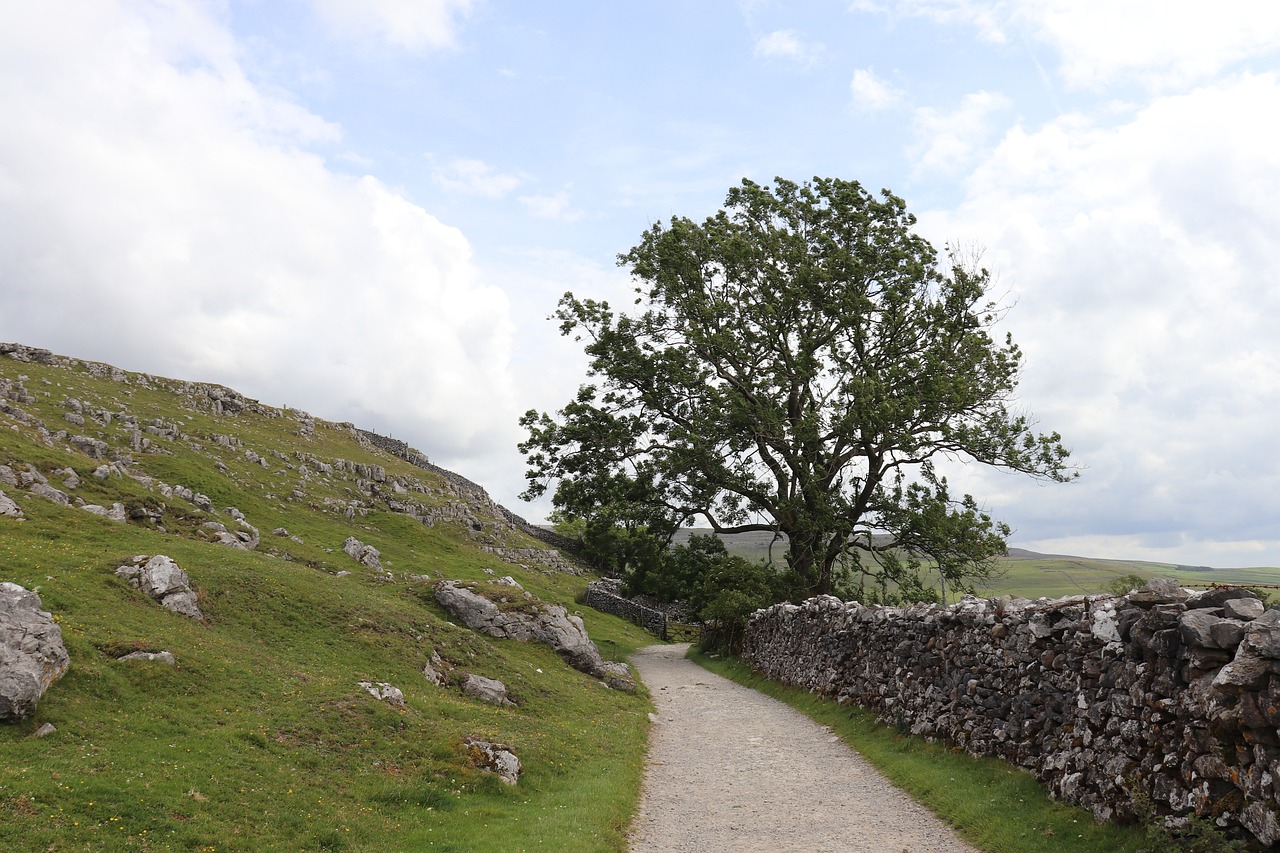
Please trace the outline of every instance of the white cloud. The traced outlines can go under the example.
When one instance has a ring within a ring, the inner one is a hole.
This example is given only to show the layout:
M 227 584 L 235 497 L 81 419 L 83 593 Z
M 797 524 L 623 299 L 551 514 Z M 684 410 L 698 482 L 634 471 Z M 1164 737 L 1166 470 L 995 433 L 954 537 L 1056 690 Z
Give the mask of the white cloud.
M 268 403 L 301 406 L 318 415 L 388 431 L 445 457 L 509 443 L 515 431 L 508 363 L 512 330 L 503 293 L 478 284 L 466 238 L 372 177 L 356 178 L 333 172 L 305 144 L 336 136 L 337 129 L 297 106 L 247 84 L 218 22 L 181 5 L 140 15 L 102 6 L 75 16 L 33 15 L 0 31 L 0 112 L 8 118 L 0 148 L 0 336 L 138 370 L 227 384 Z
M 972 164 L 994 131 L 992 120 L 995 115 L 1008 109 L 1011 104 L 1005 96 L 999 93 L 980 91 L 966 95 L 955 110 L 946 113 L 926 106 L 916 109 L 912 128 L 916 139 L 910 150 L 917 172 L 954 173 Z
M 872 111 L 887 109 L 899 103 L 903 94 L 869 69 L 855 69 L 850 86 L 854 104 L 858 107 Z
M 317 14 L 338 36 L 361 39 L 377 38 L 398 46 L 410 49 L 445 48 L 454 45 L 456 19 L 469 11 L 475 0 L 310 0 Z
M 1095 87 L 1131 75 L 1160 87 L 1205 79 L 1235 62 L 1260 55 L 1275 54 L 1280 43 L 1280 6 L 1270 0 L 1227 0 L 1209 5 L 1198 0 L 1131 0 L 1121 3 L 1111 0 L 1044 0 L 1012 4 L 1009 17 L 1037 38 L 1053 46 L 1061 58 L 1060 74 L 1070 86 Z
M 821 46 L 807 43 L 790 30 L 777 30 L 757 39 L 754 50 L 755 56 L 768 59 L 783 59 L 810 66 L 821 55 Z
M 980 37 L 989 42 L 1002 43 L 1006 41 L 1005 22 L 1009 12 L 1010 3 L 1003 0 L 881 0 L 855 0 L 850 5 L 850 11 L 886 15 L 891 18 L 906 17 L 923 17 L 944 25 L 963 24 L 971 26 L 978 30 Z
M 438 185 L 447 191 L 490 198 L 498 198 L 506 195 L 523 183 L 524 178 L 520 175 L 497 172 L 489 165 L 480 160 L 462 158 L 450 161 L 446 166 L 435 171 L 434 178 Z
M 1231 0 L 1210 4 L 1197 0 L 947 0 L 899 0 L 881 3 L 855 2 L 853 10 L 897 17 L 922 17 L 942 25 L 972 26 L 983 41 L 1002 43 L 1024 38 L 1048 44 L 1059 56 L 1058 73 L 1069 86 L 1094 89 L 1123 79 L 1135 79 L 1159 90 L 1205 80 L 1240 61 L 1263 56 L 1275 56 L 1280 46 L 1280 7 L 1272 0 Z
M 1007 322 L 1028 356 L 1022 396 L 1050 428 L 1060 430 L 1088 470 L 1079 485 L 1034 490 L 999 478 L 984 478 L 974 493 L 991 495 L 1027 537 L 1049 542 L 1087 534 L 1177 562 L 1276 561 L 1280 542 L 1272 521 L 1280 514 L 1280 458 L 1274 453 L 1274 425 L 1280 417 L 1280 344 L 1272 322 L 1280 313 L 1280 204 L 1280 152 L 1272 142 L 1280 133 L 1280 80 L 1270 74 L 1237 76 L 1178 96 L 1157 99 L 1114 128 L 1069 115 L 1034 130 L 1013 129 L 968 178 L 965 202 L 956 210 L 921 214 L 922 225 L 935 240 L 975 238 L 989 247 L 988 258 L 1016 303 Z
M 570 197 L 567 191 L 563 190 L 553 195 L 527 195 L 518 197 L 520 202 L 535 218 L 573 222 L 583 217 L 583 211 L 571 207 Z

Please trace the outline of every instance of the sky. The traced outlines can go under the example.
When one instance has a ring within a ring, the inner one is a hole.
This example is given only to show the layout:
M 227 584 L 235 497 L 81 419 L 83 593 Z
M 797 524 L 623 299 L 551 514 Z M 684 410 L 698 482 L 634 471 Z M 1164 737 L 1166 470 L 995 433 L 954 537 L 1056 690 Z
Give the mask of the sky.
M 1015 530 L 1010 544 L 1047 552 L 1216 566 L 1280 565 L 1280 3 L 1266 0 L 944 0 L 544 2 L 513 0 L 0 1 L 0 338 L 136 371 L 227 385 L 270 405 L 293 407 L 402 438 L 531 520 L 542 521 L 550 505 L 522 503 L 521 412 L 559 410 L 584 379 L 585 356 L 548 318 L 563 292 L 621 301 L 631 286 L 616 261 L 654 221 L 711 216 L 740 179 L 838 177 L 902 196 L 930 242 L 979 250 L 1007 314 L 1001 323 L 1026 353 L 1017 405 L 1063 436 L 1082 477 L 1068 486 L 958 465 L 950 479 Z

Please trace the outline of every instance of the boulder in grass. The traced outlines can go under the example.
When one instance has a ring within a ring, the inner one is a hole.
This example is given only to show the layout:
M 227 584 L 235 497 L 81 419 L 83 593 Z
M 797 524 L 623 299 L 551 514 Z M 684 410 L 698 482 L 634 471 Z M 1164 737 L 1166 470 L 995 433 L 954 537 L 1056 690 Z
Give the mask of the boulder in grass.
M 345 552 L 359 563 L 369 568 L 381 570 L 380 553 L 377 549 L 360 541 L 352 535 L 345 540 L 342 547 Z
M 197 605 L 197 596 L 191 586 L 189 575 L 166 555 L 155 555 L 146 560 L 145 564 L 139 565 L 143 557 L 134 557 L 134 565 L 122 565 L 114 573 L 160 603 L 165 609 L 195 619 L 205 618 Z
M 34 713 L 38 703 L 50 686 L 65 674 L 69 666 L 69 656 L 63 642 L 60 628 L 49 613 L 41 610 L 42 604 L 38 594 L 17 584 L 5 582 L 0 584 L 0 721 L 23 719 Z
M 509 697 L 507 688 L 502 681 L 474 674 L 470 674 L 462 686 L 463 693 L 472 698 L 503 707 L 516 707 L 515 703 Z
M 375 683 L 374 682 L 358 682 L 359 686 L 363 688 L 372 696 L 398 709 L 403 710 L 407 707 L 401 690 L 388 683 L 382 682 Z
M 511 746 L 504 744 L 487 741 L 474 736 L 467 736 L 463 741 L 471 764 L 478 769 L 494 773 L 506 784 L 516 785 L 523 770 L 521 763 Z
M 22 510 L 15 501 L 0 491 L 0 517 L 8 517 L 20 520 L 24 520 L 24 514 Z

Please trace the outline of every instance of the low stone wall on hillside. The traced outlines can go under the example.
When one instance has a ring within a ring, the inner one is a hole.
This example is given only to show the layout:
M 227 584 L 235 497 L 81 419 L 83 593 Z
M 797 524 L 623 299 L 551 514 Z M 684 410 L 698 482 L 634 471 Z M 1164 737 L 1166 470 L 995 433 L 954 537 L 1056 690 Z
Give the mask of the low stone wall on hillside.
M 759 610 L 746 629 L 744 658 L 763 675 L 876 711 L 887 721 L 917 734 L 958 745 L 972 754 L 1001 757 L 1036 774 L 1057 798 L 1086 807 L 1102 820 L 1133 815 L 1133 787 L 1149 795 L 1163 812 L 1212 817 L 1220 827 L 1246 831 L 1267 846 L 1280 838 L 1280 611 L 1268 610 L 1247 590 L 1219 589 L 1194 595 L 1161 578 L 1125 597 L 1096 596 L 1046 600 L 968 598 L 953 606 L 871 607 L 827 597 Z
M 619 593 L 617 580 L 605 580 L 589 583 L 583 598 L 583 603 L 597 610 L 627 619 L 661 639 L 667 639 L 667 615 L 662 611 L 622 597 Z

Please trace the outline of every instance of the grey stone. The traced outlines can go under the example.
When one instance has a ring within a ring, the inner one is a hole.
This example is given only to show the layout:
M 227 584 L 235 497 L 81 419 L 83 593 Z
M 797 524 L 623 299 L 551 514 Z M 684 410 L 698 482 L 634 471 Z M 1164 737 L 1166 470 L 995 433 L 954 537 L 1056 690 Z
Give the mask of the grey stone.
M 1248 599 L 1256 599 L 1256 595 L 1249 590 L 1237 587 L 1224 587 L 1209 590 L 1192 595 L 1186 602 L 1188 609 L 1211 608 L 1223 607 L 1227 602 Z
M 80 507 L 83 510 L 107 519 L 122 523 L 126 521 L 126 513 L 124 505 L 118 502 L 107 508 L 99 505 L 87 504 Z
M 343 543 L 343 550 L 360 564 L 373 569 L 381 570 L 380 552 L 375 548 L 360 541 L 355 536 L 350 536 Z
M 1258 598 L 1237 598 L 1223 602 L 1223 614 L 1228 618 L 1246 621 L 1250 621 L 1262 616 L 1266 608 Z
M 21 520 L 25 518 L 23 511 L 15 501 L 0 491 L 0 517 L 7 517 Z
M 1247 623 L 1234 619 L 1224 619 L 1210 626 L 1210 634 L 1214 648 L 1229 650 L 1235 649 L 1240 643 L 1243 638 Z
M 158 602 L 167 610 L 195 619 L 204 618 L 197 604 L 197 597 L 190 584 L 190 577 L 172 559 L 164 555 L 154 555 L 142 565 L 138 565 L 139 558 L 135 558 L 135 564 L 119 566 L 115 573 Z
M 463 693 L 468 696 L 495 705 L 507 707 L 515 707 L 515 703 L 509 698 L 507 688 L 503 682 L 474 674 L 470 674 L 462 686 Z
M 1280 659 L 1280 611 L 1270 610 L 1250 622 L 1246 630 L 1242 646 L 1246 648 L 1260 656 L 1271 659 Z
M 516 785 L 523 770 L 522 765 L 512 747 L 504 744 L 483 740 L 474 736 L 468 736 L 463 742 L 472 766 L 482 770 L 495 773 L 505 784 Z
M 49 612 L 44 611 L 38 594 L 14 583 L 4 582 L 0 584 L 0 721 L 22 719 L 34 713 L 38 703 L 52 684 L 62 677 L 69 668 L 70 659 L 62 639 L 61 631 Z
M 1212 626 L 1222 621 L 1222 617 L 1212 614 L 1208 609 L 1187 610 L 1181 614 L 1179 620 L 1179 628 L 1184 642 L 1190 645 L 1198 645 L 1213 648 L 1219 648 L 1212 636 L 1211 631 Z
M 361 682 L 357 683 L 371 695 L 378 699 L 383 701 L 395 708 L 403 710 L 407 707 L 401 690 L 388 683 L 382 682 Z
M 423 674 L 426 679 L 435 686 L 443 686 L 446 682 L 444 676 L 441 671 L 444 667 L 444 663 L 437 652 L 433 652 L 429 661 L 424 665 Z
M 1143 607 L 1149 607 L 1158 604 L 1181 603 L 1190 598 L 1190 593 L 1180 588 L 1175 580 L 1169 578 L 1158 577 L 1150 579 L 1141 589 L 1129 594 L 1128 599 L 1130 603 Z
M 70 505 L 70 498 L 63 492 L 43 482 L 35 482 L 29 489 L 30 493 L 43 497 L 58 504 L 65 505 Z
M 101 459 L 106 457 L 109 451 L 109 446 L 105 441 L 82 435 L 73 435 L 67 440 L 71 445 L 81 452 L 93 459 Z
M 174 655 L 170 652 L 166 650 L 164 651 L 156 652 L 134 651 L 117 659 L 121 661 L 134 661 L 155 662 L 170 666 L 176 665 L 176 660 Z

